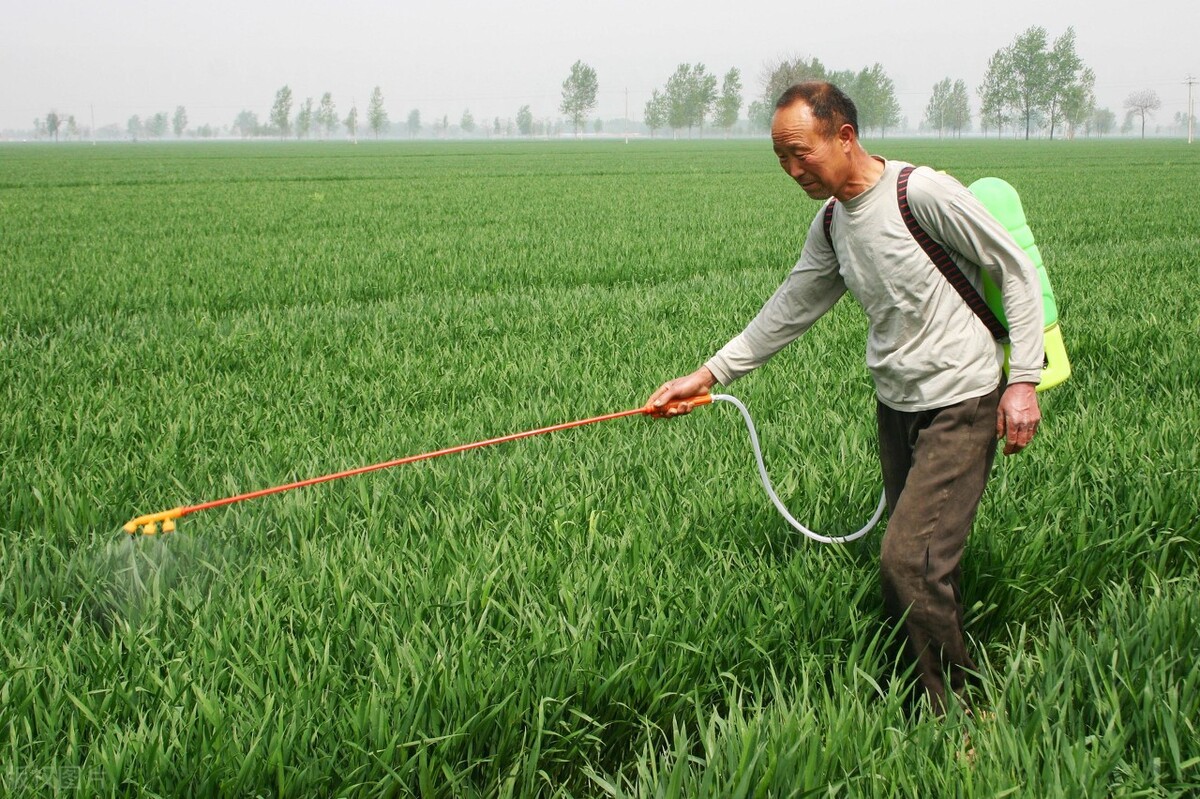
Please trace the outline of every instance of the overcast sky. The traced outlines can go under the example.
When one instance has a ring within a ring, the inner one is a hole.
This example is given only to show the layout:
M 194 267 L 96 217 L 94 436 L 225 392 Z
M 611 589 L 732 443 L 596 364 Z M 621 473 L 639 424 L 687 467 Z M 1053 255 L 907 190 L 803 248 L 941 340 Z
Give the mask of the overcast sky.
M 562 81 L 579 58 L 597 70 L 600 88 L 597 116 L 624 117 L 626 89 L 631 117 L 638 120 L 652 89 L 662 87 L 679 62 L 702 63 L 719 77 L 733 66 L 741 70 L 747 103 L 759 95 L 763 62 L 786 56 L 818 57 L 829 69 L 859 69 L 879 61 L 894 80 L 902 109 L 913 127 L 919 124 L 933 84 L 945 77 L 967 81 L 973 102 L 989 56 L 1033 24 L 1046 28 L 1051 41 L 1073 25 L 1080 57 L 1097 73 L 1097 102 L 1121 116 L 1124 98 L 1134 89 L 1155 88 L 1164 104 L 1154 120 L 1165 125 L 1187 106 L 1187 75 L 1200 76 L 1200 3 L 1195 0 L 1001 0 L 989 4 L 960 0 L 825 2 L 758 0 L 420 0 L 344 0 L 214 0 L 188 3 L 160 0 L 6 0 L 0 26 L 0 129 L 26 129 L 52 109 L 101 126 L 185 105 L 191 125 L 229 125 L 240 110 L 250 109 L 265 120 L 277 89 L 289 84 L 296 103 L 331 91 L 340 117 L 355 101 L 362 116 L 373 86 L 380 85 L 391 120 L 400 122 L 416 107 L 427 124 L 447 113 L 454 124 L 468 107 L 477 120 L 513 117 L 520 106 L 529 103 L 536 118 L 558 117 Z

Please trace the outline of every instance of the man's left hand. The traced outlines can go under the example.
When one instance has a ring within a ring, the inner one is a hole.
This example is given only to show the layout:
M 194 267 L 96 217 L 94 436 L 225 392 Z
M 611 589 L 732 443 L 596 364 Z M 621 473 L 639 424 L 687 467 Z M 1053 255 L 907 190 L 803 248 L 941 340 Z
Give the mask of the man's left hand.
M 1008 385 L 998 405 L 996 434 L 997 440 L 1005 439 L 1004 455 L 1011 455 L 1021 451 L 1030 443 L 1036 433 L 1041 418 L 1036 395 L 1036 387 L 1034 383 L 1022 382 Z

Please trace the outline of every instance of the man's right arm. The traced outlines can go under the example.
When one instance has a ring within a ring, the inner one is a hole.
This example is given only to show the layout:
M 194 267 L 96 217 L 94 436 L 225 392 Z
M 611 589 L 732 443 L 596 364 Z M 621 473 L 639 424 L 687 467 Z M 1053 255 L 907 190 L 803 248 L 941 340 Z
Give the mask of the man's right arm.
M 822 214 L 818 214 L 810 228 L 800 260 L 752 321 L 699 369 L 690 374 L 667 382 L 651 396 L 650 401 L 658 405 L 704 392 L 717 383 L 728 385 L 764 363 L 786 345 L 800 336 L 845 293 L 846 288 L 838 269 L 837 258 L 825 237 L 822 227 Z
M 823 213 L 818 213 L 810 226 L 801 256 L 797 264 L 751 322 L 710 359 L 705 364 L 720 384 L 727 385 L 762 365 L 784 347 L 800 336 L 845 293 L 846 287 L 839 271 L 837 257 L 823 230 Z
M 845 286 L 836 270 L 831 274 L 811 269 L 802 259 L 746 328 L 731 340 L 705 364 L 720 384 L 727 385 L 757 368 L 801 335 L 845 293 Z

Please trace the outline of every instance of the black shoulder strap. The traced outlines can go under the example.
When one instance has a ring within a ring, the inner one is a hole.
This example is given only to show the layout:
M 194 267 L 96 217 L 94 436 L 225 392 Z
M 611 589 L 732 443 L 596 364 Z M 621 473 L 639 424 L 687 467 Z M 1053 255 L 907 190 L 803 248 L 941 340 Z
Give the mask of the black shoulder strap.
M 913 166 L 908 166 L 901 169 L 897 182 L 897 197 L 900 213 L 910 233 L 936 266 L 996 339 L 1008 338 L 1008 331 L 943 247 L 929 236 L 916 220 L 908 204 L 907 187 Z M 826 208 L 825 234 L 830 237 L 831 205 Z
M 831 198 L 825 207 L 823 218 L 823 228 L 825 237 L 831 248 L 833 244 L 831 231 L 834 209 L 837 202 L 836 198 Z

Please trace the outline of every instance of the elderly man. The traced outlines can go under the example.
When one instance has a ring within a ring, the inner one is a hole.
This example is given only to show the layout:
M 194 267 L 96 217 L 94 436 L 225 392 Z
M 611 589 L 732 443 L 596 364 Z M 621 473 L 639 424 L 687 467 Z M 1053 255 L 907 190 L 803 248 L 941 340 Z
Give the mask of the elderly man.
M 997 439 L 1005 439 L 1005 455 L 1021 451 L 1033 439 L 1040 417 L 1035 391 L 1043 360 L 1041 294 L 1035 267 L 1005 229 L 955 179 L 921 167 L 907 176 L 907 202 L 919 226 L 946 250 L 976 288 L 985 271 L 1001 289 L 1011 344 L 1009 376 L 1004 379 L 1002 347 L 915 239 L 899 210 L 897 184 L 904 164 L 868 154 L 859 143 L 856 107 L 840 89 L 822 81 L 793 85 L 778 99 L 770 133 L 781 167 L 811 198 L 829 200 L 811 223 L 799 262 L 749 325 L 695 372 L 667 382 L 649 398 L 656 405 L 706 392 L 716 383 L 726 385 L 756 368 L 801 335 L 849 289 L 870 320 L 866 359 L 876 387 L 879 447 L 889 518 L 881 549 L 881 577 L 886 613 L 904 626 L 906 652 L 915 665 L 918 681 L 935 712 L 944 713 L 950 695 L 961 697 L 974 668 L 964 640 L 959 562 L 994 459 Z

